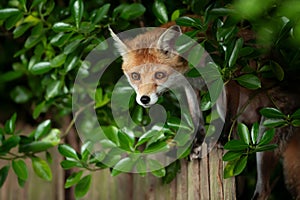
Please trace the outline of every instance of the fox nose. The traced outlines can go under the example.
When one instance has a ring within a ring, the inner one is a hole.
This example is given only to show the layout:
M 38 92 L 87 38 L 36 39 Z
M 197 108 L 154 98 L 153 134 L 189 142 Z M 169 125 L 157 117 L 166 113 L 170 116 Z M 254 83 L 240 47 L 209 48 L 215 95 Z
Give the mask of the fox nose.
M 140 100 L 142 103 L 146 105 L 147 104 L 150 102 L 150 97 L 145 95 L 143 95 Z

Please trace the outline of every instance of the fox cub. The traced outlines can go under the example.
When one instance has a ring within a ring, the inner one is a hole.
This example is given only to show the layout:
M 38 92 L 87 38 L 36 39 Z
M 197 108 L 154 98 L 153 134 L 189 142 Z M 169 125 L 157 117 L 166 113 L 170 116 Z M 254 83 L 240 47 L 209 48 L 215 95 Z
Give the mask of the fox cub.
M 123 59 L 122 69 L 130 84 L 134 89 L 136 93 L 136 100 L 138 104 L 146 108 L 155 104 L 158 100 L 158 96 L 164 92 L 170 85 L 182 84 L 177 78 L 178 72 L 183 74 L 189 69 L 188 64 L 174 49 L 175 40 L 182 34 L 181 27 L 174 25 L 167 29 L 157 28 L 141 34 L 130 40 L 123 41 L 110 29 L 111 35 L 114 40 L 116 46 Z M 252 199 L 267 199 L 270 194 L 271 190 L 269 181 L 273 170 L 281 157 L 283 162 L 284 172 L 286 184 L 291 193 L 296 199 L 300 199 L 300 133 L 299 129 L 291 128 L 281 128 L 276 130 L 276 135 L 274 141 L 280 147 L 275 151 L 257 153 L 257 180 L 256 189 Z M 279 108 L 287 114 L 291 113 L 300 105 L 299 96 L 295 96 L 293 91 L 289 92 L 285 89 L 274 87 L 253 97 L 253 92 L 241 87 L 233 81 L 225 85 L 227 107 L 226 111 L 225 128 L 230 127 L 233 119 L 243 108 L 243 113 L 239 115 L 238 121 L 250 124 L 262 120 L 258 112 L 260 108 L 268 106 L 270 107 L 275 106 Z M 199 108 L 191 107 L 190 112 L 194 115 L 201 115 Z

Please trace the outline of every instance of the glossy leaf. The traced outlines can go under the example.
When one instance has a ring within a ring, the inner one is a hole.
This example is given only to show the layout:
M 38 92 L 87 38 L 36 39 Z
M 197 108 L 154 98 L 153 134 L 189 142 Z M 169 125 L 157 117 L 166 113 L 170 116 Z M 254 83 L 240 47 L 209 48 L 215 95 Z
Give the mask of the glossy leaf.
M 23 160 L 19 159 L 20 160 L 13 160 L 12 162 L 12 166 L 13 170 L 18 177 L 19 178 L 24 181 L 27 180 L 28 176 L 28 170 L 26 164 Z
M 104 4 L 101 8 L 100 7 L 97 11 L 95 15 L 92 20 L 93 25 L 94 24 L 97 24 L 102 21 L 107 14 L 111 5 L 112 4 L 106 3 L 108 4 Z
M 136 163 L 131 159 L 132 158 L 127 157 L 125 158 L 124 158 L 117 163 L 114 167 L 111 173 L 112 176 L 115 176 L 123 172 L 131 172 L 134 164 Z
M 70 169 L 76 167 L 82 167 L 82 164 L 76 161 L 67 160 L 63 160 L 60 164 L 63 169 Z
M 163 24 L 168 22 L 168 14 L 167 9 L 163 1 L 161 0 L 155 0 L 153 5 L 152 10 L 154 14 L 158 20 L 159 22 Z
M 14 38 L 18 38 L 24 34 L 33 24 L 31 23 L 24 23 L 20 25 L 15 28 L 13 32 Z
M 287 125 L 287 122 L 283 119 L 268 119 L 264 121 L 263 124 L 264 126 L 269 128 L 282 127 Z
M 256 121 L 252 126 L 251 131 L 251 138 L 252 144 L 256 144 L 257 142 L 257 140 L 259 132 L 259 125 Z
M 58 146 L 58 150 L 60 153 L 62 155 L 68 158 L 72 158 L 78 160 L 79 160 L 78 156 L 75 150 L 70 146 L 65 144 L 62 144 Z
M 15 125 L 17 117 L 17 115 L 15 112 L 10 119 L 6 121 L 4 128 L 6 133 L 9 134 L 13 134 L 15 131 L 15 126 L 17 125 Z
M 52 179 L 52 173 L 50 168 L 46 161 L 45 161 L 40 158 L 36 157 L 32 157 L 31 159 L 32 163 L 32 166 L 35 173 L 37 175 L 44 180 L 51 181 Z
M 243 45 L 243 39 L 241 38 L 239 38 L 236 42 L 232 52 L 229 59 L 228 64 L 229 67 L 233 67 L 236 63 L 237 58 L 238 60 L 239 54 L 239 53 Z
M 27 153 L 29 152 L 36 153 L 40 152 L 45 151 L 54 146 L 53 144 L 49 142 L 39 141 L 35 141 L 27 144 L 21 144 L 19 147 L 19 152 Z
M 248 148 L 248 145 L 243 142 L 244 141 L 238 140 L 232 140 L 228 141 L 224 146 L 224 150 L 225 149 L 233 151 L 239 151 L 244 150 Z
M 272 71 L 276 78 L 280 81 L 282 81 L 284 78 L 284 71 L 280 65 L 276 62 L 275 61 L 271 61 L 271 63 L 270 63 Z
M 238 126 L 238 133 L 240 138 L 245 144 L 249 145 L 250 143 L 250 134 L 248 128 L 245 124 L 241 123 L 239 123 Z
M 16 135 L 12 135 L 12 136 L 2 142 L 2 145 L 0 147 L 0 152 L 9 152 L 10 150 L 18 145 L 20 141 L 20 136 Z
M 51 126 L 51 121 L 49 120 L 45 120 L 45 121 L 39 124 L 35 132 L 34 136 L 35 140 L 39 140 L 40 139 L 50 132 Z
M 293 119 L 300 119 L 300 109 L 299 109 L 295 111 L 291 116 Z
M 146 9 L 142 4 L 138 3 L 134 3 L 132 4 L 131 4 L 125 7 L 124 8 L 121 12 L 120 17 L 126 20 L 131 20 L 136 19 L 136 18 L 141 16 L 146 10 Z
M 19 11 L 19 9 L 13 8 L 6 8 L 4 9 L 0 9 L 0 20 L 7 19 L 9 17 L 14 16 L 12 15 L 16 15 L 22 12 Z
M 246 88 L 254 90 L 255 89 L 261 88 L 261 83 L 260 79 L 256 76 L 252 74 L 247 74 L 240 76 L 234 79 L 237 80 L 240 85 Z
M 259 111 L 261 115 L 265 116 L 263 117 L 271 118 L 275 118 L 280 119 L 285 117 L 285 115 L 279 110 L 275 108 L 270 107 L 267 107 L 263 108 Z
M 83 171 L 77 171 L 79 172 L 75 172 L 70 175 L 67 179 L 65 183 L 64 188 L 67 188 L 65 189 L 69 188 L 74 185 L 78 183 L 80 180 L 83 173 Z
M 42 113 L 44 108 L 45 108 L 45 101 L 43 101 L 37 105 L 34 109 L 33 114 L 33 118 L 36 119 L 38 118 L 41 113 Z
M 80 198 L 84 196 L 89 190 L 91 183 L 92 176 L 91 175 L 87 175 L 81 179 L 77 184 L 75 187 L 75 196 L 76 198 Z
M 267 130 L 263 135 L 261 139 L 258 144 L 260 146 L 268 144 L 271 142 L 275 134 L 275 129 L 269 129 L 271 130 Z
M 46 90 L 45 98 L 47 99 L 51 99 L 51 98 L 55 97 L 60 94 L 61 90 L 62 84 L 60 80 L 54 80 L 56 81 L 52 81 L 48 86 Z
M 75 0 L 71 8 L 71 10 L 72 16 L 75 22 L 77 28 L 79 28 L 79 25 L 81 21 L 83 15 L 84 9 L 84 5 L 83 0 Z
M 229 151 L 225 153 L 222 159 L 224 160 L 222 161 L 230 161 L 235 160 L 242 156 L 243 154 L 243 152 L 239 151 Z
M 32 68 L 28 70 L 34 75 L 38 75 L 46 73 L 52 69 L 51 64 L 50 62 L 40 62 L 32 66 Z
M 75 30 L 74 26 L 73 26 L 70 24 L 63 22 L 58 22 L 54 24 L 52 28 L 55 32 L 67 32 Z
M 0 189 L 2 187 L 8 175 L 9 169 L 10 169 L 10 165 L 5 165 L 7 166 L 3 166 L 0 170 Z
M 255 152 L 257 152 L 270 151 L 275 149 L 279 146 L 278 145 L 274 144 L 266 144 L 268 145 L 258 146 L 255 148 Z

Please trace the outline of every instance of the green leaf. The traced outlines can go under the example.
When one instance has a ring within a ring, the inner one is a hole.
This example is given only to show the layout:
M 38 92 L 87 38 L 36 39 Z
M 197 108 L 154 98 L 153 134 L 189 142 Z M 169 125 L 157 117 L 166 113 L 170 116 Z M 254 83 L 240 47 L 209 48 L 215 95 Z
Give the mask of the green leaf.
M 40 62 L 36 64 L 31 67 L 32 68 L 28 70 L 34 75 L 38 75 L 43 74 L 51 70 L 52 69 L 51 64 L 50 62 Z
M 79 172 L 75 172 L 70 175 L 67 179 L 64 186 L 65 189 L 69 188 L 74 185 L 78 183 L 79 182 L 81 177 L 83 173 L 83 171 L 77 171 Z
M 52 179 L 52 173 L 50 168 L 46 161 L 42 160 L 41 158 L 35 157 L 31 157 L 32 165 L 33 169 L 36 174 L 37 175 L 44 180 L 51 181 Z
M 183 17 L 178 18 L 175 20 L 177 25 L 181 26 L 196 27 L 197 27 L 198 24 L 196 20 L 193 18 L 187 16 L 183 16 Z
M 8 175 L 9 170 L 10 166 L 11 165 L 7 165 L 3 167 L 0 169 L 0 189 L 2 187 Z
M 13 8 L 6 8 L 4 9 L 0 9 L 0 20 L 6 19 L 11 16 L 16 15 L 22 12 L 19 11 L 19 9 Z
M 264 107 L 266 108 L 263 108 L 259 111 L 261 115 L 265 116 L 263 117 L 272 118 L 285 118 L 285 115 L 279 110 L 278 109 L 269 107 Z
M 78 63 L 79 59 L 78 55 L 74 55 L 73 53 L 68 55 L 64 64 L 65 73 L 66 73 L 75 68 Z
M 275 129 L 270 129 L 266 131 L 263 135 L 261 139 L 258 144 L 260 146 L 262 146 L 268 144 L 272 141 L 273 138 L 275 133 Z
M 214 104 L 218 99 L 224 87 L 224 83 L 221 77 L 218 78 L 220 79 L 215 80 L 209 87 L 209 92 L 211 103 L 213 103 Z
M 228 63 L 229 67 L 233 67 L 236 63 L 236 61 L 239 55 L 239 53 L 243 45 L 243 39 L 241 38 L 239 38 L 236 42 L 232 52 L 229 59 Z
M 124 149 L 122 150 L 130 151 L 134 151 L 133 142 L 129 135 L 126 133 L 122 131 L 119 131 L 118 133 L 118 137 L 120 145 L 120 148 Z
M 294 120 L 290 123 L 295 127 L 299 127 L 300 125 L 300 120 L 298 119 Z
M 56 81 L 52 81 L 48 86 L 46 90 L 45 98 L 47 99 L 47 100 L 52 98 L 55 97 L 60 94 L 62 86 L 62 84 L 60 80 L 54 80 Z
M 87 175 L 81 179 L 75 187 L 75 196 L 76 198 L 80 198 L 84 196 L 88 191 L 90 187 L 91 183 L 91 177 L 92 179 L 91 175 Z
M 102 21 L 107 14 L 111 5 L 112 4 L 106 3 L 108 4 L 104 4 L 101 8 L 100 7 L 97 11 L 95 15 L 92 19 L 92 23 L 95 24 L 97 24 Z
M 252 144 L 256 144 L 257 142 L 258 135 L 259 131 L 259 125 L 256 121 L 252 126 L 251 131 L 251 136 Z
M 24 23 L 20 25 L 15 28 L 13 32 L 14 38 L 18 38 L 24 34 L 32 25 L 33 27 L 33 23 Z
M 168 14 L 167 9 L 163 1 L 161 0 L 155 0 L 155 1 L 152 7 L 152 10 L 154 14 L 160 23 L 163 24 L 168 22 Z
M 75 27 L 73 25 L 63 22 L 56 22 L 53 26 L 53 28 L 52 26 L 53 31 L 58 32 L 69 32 L 75 30 Z
M 51 120 L 47 119 L 49 120 L 46 120 L 38 125 L 37 129 L 36 130 L 34 135 L 34 139 L 37 140 L 41 139 L 41 138 L 49 133 L 51 128 Z
M 82 164 L 77 161 L 65 160 L 64 160 L 59 164 L 61 165 L 63 169 L 68 170 L 66 169 L 70 169 L 74 167 L 82 167 Z
M 238 140 L 232 140 L 228 141 L 224 146 L 224 150 L 225 149 L 232 151 L 239 151 L 244 150 L 248 148 L 248 145 L 243 142 L 244 141 Z
M 278 80 L 281 81 L 284 79 L 284 71 L 280 65 L 276 62 L 274 61 L 270 61 L 271 68 L 273 73 Z
M 268 145 L 258 146 L 255 148 L 255 152 L 270 151 L 275 149 L 279 146 L 275 144 L 266 144 Z
M 239 123 L 238 126 L 238 133 L 241 140 L 248 145 L 250 144 L 250 134 L 248 128 L 245 124 L 241 123 Z
M 10 16 L 10 17 L 6 19 L 5 23 L 5 27 L 8 31 L 9 30 L 15 26 L 18 22 L 22 20 L 23 16 L 23 14 L 24 13 L 20 12 L 12 16 Z
M 114 126 L 105 126 L 101 127 L 101 128 L 107 139 L 114 143 L 114 144 L 119 145 L 118 132 L 118 128 L 117 128 Z
M 68 55 L 69 54 L 73 52 L 80 46 L 82 39 L 81 37 L 81 39 L 77 39 L 73 41 L 66 46 L 65 46 L 64 50 L 64 54 Z
M 170 147 L 169 146 L 165 141 L 159 141 L 161 142 L 157 142 L 153 144 L 152 144 L 143 151 L 143 153 L 150 154 L 152 154 L 160 152 L 164 152 L 168 150 L 169 150 Z
M 15 126 L 17 115 L 18 114 L 14 113 L 11 118 L 7 121 L 6 121 L 4 129 L 7 134 L 13 134 L 15 131 Z
M 240 85 L 246 88 L 254 90 L 255 89 L 261 88 L 261 83 L 260 79 L 256 76 L 252 74 L 246 74 L 244 75 L 243 75 L 239 77 L 235 78 L 235 80 L 237 80 Z
M 132 120 L 137 124 L 142 124 L 143 120 L 143 110 L 142 106 L 136 106 L 134 109 L 132 116 Z
M 243 152 L 241 151 L 227 151 L 229 152 L 225 153 L 222 159 L 224 160 L 222 161 L 230 161 L 235 160 L 242 156 L 243 154 Z
M 21 71 L 7 71 L 9 72 L 1 73 L 0 76 L 0 83 L 2 83 L 12 81 L 19 78 L 23 75 L 23 72 Z
M 39 141 L 35 141 L 27 144 L 21 144 L 19 147 L 19 152 L 27 153 L 29 152 L 36 153 L 45 151 L 54 146 L 53 144 L 49 142 Z
M 84 9 L 84 4 L 82 0 L 75 0 L 73 4 L 71 10 L 72 16 L 75 22 L 77 28 L 79 28 L 79 25 L 81 21 L 83 15 Z
M 287 125 L 288 123 L 283 119 L 268 119 L 264 121 L 263 124 L 264 126 L 269 128 L 282 127 Z
M 30 90 L 23 86 L 16 86 L 10 93 L 10 97 L 15 101 L 13 102 L 20 103 L 25 103 L 29 101 L 32 96 L 32 92 Z
M 239 175 L 244 169 L 246 167 L 248 156 L 243 156 L 238 159 L 230 161 L 227 163 L 224 169 L 224 179 L 229 178 L 233 176 Z
M 74 33 L 59 33 L 53 37 L 50 41 L 51 44 L 55 46 L 61 47 L 65 45 L 73 34 Z
M 39 117 L 40 113 L 42 113 L 45 107 L 45 103 L 46 105 L 45 101 L 43 101 L 37 105 L 34 109 L 33 114 L 33 118 L 36 119 Z
M 131 172 L 133 168 L 133 166 L 135 163 L 131 158 L 127 157 L 125 158 L 124 158 L 117 163 L 113 168 L 112 172 L 111 173 L 112 176 L 115 176 L 123 172 Z
M 180 10 L 178 9 L 174 11 L 171 16 L 171 21 L 175 21 L 176 19 L 180 17 Z
M 132 20 L 137 18 L 141 16 L 146 10 L 146 9 L 142 4 L 138 3 L 134 3 L 129 5 L 128 5 L 122 9 L 120 16 L 122 18 L 126 20 Z
M 62 144 L 58 146 L 58 150 L 60 153 L 62 155 L 68 158 L 73 158 L 77 160 L 79 160 L 78 156 L 75 150 L 70 146 L 65 144 Z
M 292 119 L 300 119 L 300 109 L 299 109 L 295 111 L 291 116 Z
M 9 152 L 10 150 L 18 145 L 20 141 L 20 136 L 16 135 L 12 135 L 12 136 L 2 142 L 2 145 L 0 147 L 0 152 Z
M 13 160 L 12 162 L 12 166 L 13 170 L 18 177 L 20 179 L 26 181 L 28 177 L 28 170 L 26 164 L 23 160 Z
M 81 155 L 81 160 L 85 162 L 86 162 L 89 156 L 91 151 L 92 151 L 93 143 L 90 141 L 85 142 L 81 147 L 81 151 L 80 149 Z
M 239 159 L 238 160 L 234 169 L 234 176 L 239 175 L 245 168 L 247 164 L 248 156 L 243 156 Z

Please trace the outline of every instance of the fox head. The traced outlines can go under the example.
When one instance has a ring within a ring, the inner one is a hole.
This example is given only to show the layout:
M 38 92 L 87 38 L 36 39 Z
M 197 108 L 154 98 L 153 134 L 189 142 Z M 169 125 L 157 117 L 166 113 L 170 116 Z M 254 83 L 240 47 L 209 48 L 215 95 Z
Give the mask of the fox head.
M 182 33 L 180 27 L 175 25 L 167 29 L 158 28 L 139 35 L 132 39 L 123 41 L 110 29 L 111 35 L 114 40 L 116 48 L 121 55 L 123 60 L 122 69 L 130 84 L 136 92 L 136 99 L 137 103 L 144 107 L 150 107 L 156 103 L 159 95 L 171 86 L 178 84 L 178 75 L 184 73 L 188 68 L 187 64 L 175 50 L 175 41 Z

